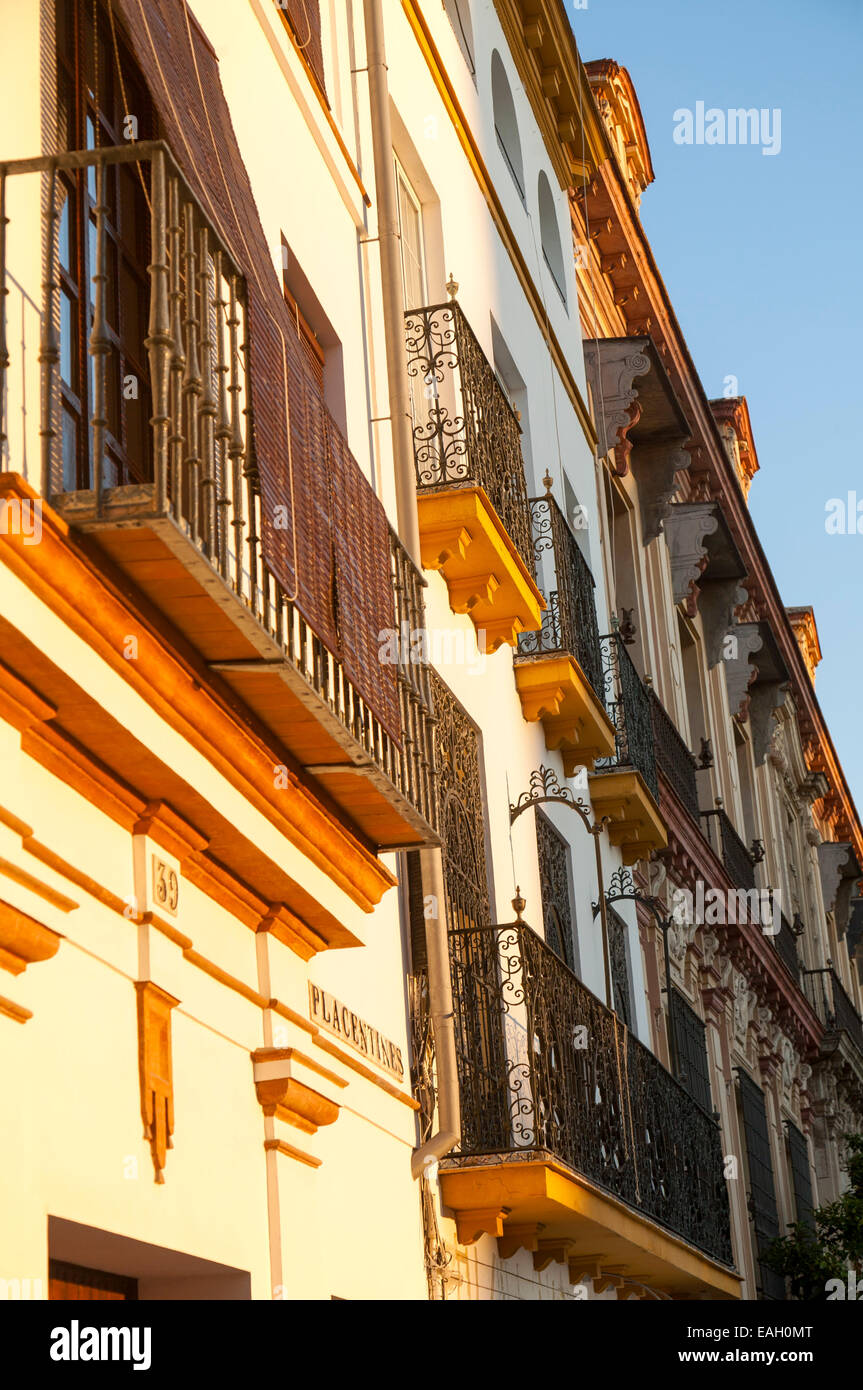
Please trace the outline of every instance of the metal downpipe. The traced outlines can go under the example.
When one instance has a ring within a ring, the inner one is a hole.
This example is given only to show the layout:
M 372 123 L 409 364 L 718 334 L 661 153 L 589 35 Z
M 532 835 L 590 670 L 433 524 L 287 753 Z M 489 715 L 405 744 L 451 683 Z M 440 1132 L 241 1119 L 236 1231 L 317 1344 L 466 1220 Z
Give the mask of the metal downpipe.
M 404 305 L 400 239 L 390 114 L 382 0 L 363 0 L 371 118 L 389 399 L 396 488 L 398 529 L 402 541 L 418 568 L 421 564 L 412 427 L 404 342 Z M 418 1179 L 430 1164 L 450 1151 L 461 1137 L 457 1063 L 441 849 L 428 848 L 420 852 L 423 898 L 435 911 L 425 918 L 428 967 L 429 1000 L 435 1050 L 438 1120 L 438 1130 L 412 1154 L 412 1175 Z

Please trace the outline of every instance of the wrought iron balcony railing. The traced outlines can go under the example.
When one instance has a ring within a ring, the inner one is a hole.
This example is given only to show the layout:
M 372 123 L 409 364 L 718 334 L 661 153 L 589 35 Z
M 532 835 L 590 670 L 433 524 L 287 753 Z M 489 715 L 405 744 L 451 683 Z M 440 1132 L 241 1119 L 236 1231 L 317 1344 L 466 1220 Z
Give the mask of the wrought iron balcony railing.
M 723 1173 L 719 1124 L 593 994 L 529 926 L 519 924 L 477 927 L 449 934 L 461 1099 L 460 1156 L 504 1155 L 511 1161 L 550 1155 L 618 1199 L 723 1263 L 732 1264 L 728 1199 Z
M 566 653 L 575 657 L 596 694 L 601 698 L 603 689 L 602 664 L 594 594 L 595 583 L 591 571 L 571 530 L 555 499 L 551 495 L 529 499 L 537 572 L 547 605 L 541 630 L 519 634 L 518 655 L 524 657 Z
M 780 914 L 780 930 L 770 937 L 776 951 L 799 987 L 802 970 L 798 951 L 796 935 L 784 914 Z
M 402 641 L 396 673 L 402 739 L 393 738 L 269 567 L 263 551 L 262 495 L 251 430 L 246 282 L 164 142 L 154 141 L 19 160 L 0 166 L 0 288 L 7 285 L 7 197 L 13 176 L 37 175 L 43 182 L 42 224 L 46 249 L 39 354 L 13 366 L 40 402 L 41 490 L 71 524 L 96 532 L 109 513 L 115 528 L 167 517 L 196 553 L 196 577 L 224 609 L 226 594 L 245 611 L 239 626 L 269 652 L 272 667 L 283 657 L 300 677 L 300 697 L 357 765 L 372 764 L 377 785 L 417 811 L 418 825 L 434 823 L 432 720 L 427 666 L 410 661 L 411 640 Z M 67 326 L 69 233 L 65 216 L 80 181 L 89 193 L 86 248 L 93 289 L 81 384 L 79 432 L 84 431 L 86 477 L 68 451 L 70 363 L 76 364 L 79 344 Z M 124 199 L 139 197 L 144 188 L 143 222 L 134 228 L 140 245 L 150 244 L 134 317 L 138 339 L 119 336 L 123 287 L 110 225 Z M 393 592 L 392 611 L 383 617 L 398 634 L 424 629 L 423 578 L 391 530 L 388 551 L 374 560 L 388 570 Z M 116 422 L 118 372 L 131 356 L 144 362 L 142 392 L 151 396 L 136 454 L 123 447 Z M 24 402 L 10 403 L 10 363 L 4 315 L 0 316 L 0 442 L 4 460 L 28 456 L 22 440 L 7 437 L 26 411 Z
M 833 967 L 829 966 L 821 969 L 804 970 L 803 975 L 804 992 L 819 1019 L 830 1033 L 845 1032 L 855 1044 L 859 1052 L 863 1057 L 863 1021 L 861 1017 Z
M 655 801 L 659 798 L 651 707 L 648 691 L 637 671 L 619 633 L 615 632 L 600 637 L 603 668 L 603 694 L 608 714 L 616 732 L 616 754 L 614 759 L 597 759 L 595 766 L 597 773 L 630 767 L 639 772 Z
M 406 345 L 414 415 L 413 432 L 417 487 L 420 492 L 474 486 L 483 488 L 531 576 L 536 576 L 519 421 L 459 304 L 454 301 L 411 309 L 405 315 Z
M 722 861 L 732 881 L 739 887 L 750 891 L 756 888 L 753 860 L 749 851 L 735 830 L 725 811 L 721 807 L 700 813 L 706 837 L 713 850 Z
M 694 821 L 699 824 L 699 810 L 695 759 L 689 748 L 654 691 L 651 691 L 650 698 L 653 732 L 657 764 Z

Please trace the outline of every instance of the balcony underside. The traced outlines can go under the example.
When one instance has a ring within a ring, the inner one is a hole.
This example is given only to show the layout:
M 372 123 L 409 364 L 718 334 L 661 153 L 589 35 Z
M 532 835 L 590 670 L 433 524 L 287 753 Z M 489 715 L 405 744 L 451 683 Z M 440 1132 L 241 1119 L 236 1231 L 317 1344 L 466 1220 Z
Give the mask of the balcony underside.
M 466 1161 L 453 1160 L 440 1173 L 443 1200 L 456 1219 L 459 1242 L 470 1244 L 486 1233 L 498 1237 L 501 1256 L 506 1259 L 522 1246 L 533 1253 L 535 1266 L 540 1269 L 553 1260 L 566 1263 L 572 1283 L 589 1274 L 603 1288 L 619 1284 L 625 1297 L 627 1279 L 677 1298 L 740 1299 L 740 1281 L 735 1274 L 683 1240 L 604 1193 L 547 1154 L 525 1150 L 524 1158 L 510 1154 Z
M 457 613 L 468 613 L 478 633 L 485 632 L 486 650 L 492 654 L 503 642 L 515 647 L 520 632 L 540 629 L 545 601 L 484 490 L 478 487 L 451 487 L 439 492 L 420 492 L 417 499 L 423 568 L 441 572 L 447 584 L 451 609 Z
M 541 720 L 544 727 L 547 748 L 562 752 L 566 777 L 572 776 L 579 765 L 592 770 L 596 759 L 613 756 L 615 749 L 615 730 L 601 702 L 595 693 L 576 659 L 566 652 L 516 660 L 515 677 L 525 719 L 530 722 Z
M 611 843 L 621 848 L 624 864 L 630 865 L 649 856 L 650 851 L 665 848 L 668 842 L 667 832 L 656 803 L 640 773 L 634 770 L 621 769 L 595 773 L 589 780 L 591 801 L 597 817 L 608 817 L 608 833 Z
M 83 491 L 53 497 L 52 506 L 73 528 L 86 533 L 110 560 L 192 645 L 253 714 L 271 730 L 371 844 L 381 850 L 417 846 L 435 840 L 427 822 L 376 763 L 335 712 L 212 565 L 175 519 L 158 511 L 152 483 L 106 492 L 101 516 L 97 516 L 94 492 Z

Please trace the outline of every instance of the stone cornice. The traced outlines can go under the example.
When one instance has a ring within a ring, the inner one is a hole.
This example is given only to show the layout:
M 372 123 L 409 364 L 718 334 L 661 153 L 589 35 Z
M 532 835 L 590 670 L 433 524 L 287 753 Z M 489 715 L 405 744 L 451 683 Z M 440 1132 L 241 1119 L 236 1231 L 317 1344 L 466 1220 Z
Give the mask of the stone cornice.
M 611 152 L 610 141 L 594 101 L 588 77 L 579 57 L 574 35 L 562 0 L 494 0 L 495 8 L 547 150 L 561 187 L 580 186 L 595 173 L 597 167 Z

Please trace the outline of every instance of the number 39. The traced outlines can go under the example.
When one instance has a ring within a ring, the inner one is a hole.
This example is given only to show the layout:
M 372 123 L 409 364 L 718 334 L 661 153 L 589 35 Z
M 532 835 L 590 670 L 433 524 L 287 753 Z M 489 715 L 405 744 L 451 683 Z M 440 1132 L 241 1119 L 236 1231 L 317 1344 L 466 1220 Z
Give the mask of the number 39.
M 173 914 L 177 913 L 179 892 L 179 881 L 176 871 L 159 859 L 153 858 L 153 869 L 154 898 L 157 905 Z

